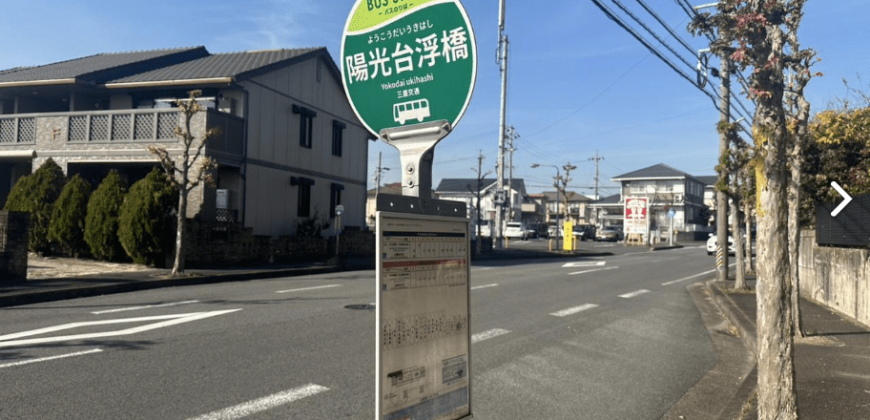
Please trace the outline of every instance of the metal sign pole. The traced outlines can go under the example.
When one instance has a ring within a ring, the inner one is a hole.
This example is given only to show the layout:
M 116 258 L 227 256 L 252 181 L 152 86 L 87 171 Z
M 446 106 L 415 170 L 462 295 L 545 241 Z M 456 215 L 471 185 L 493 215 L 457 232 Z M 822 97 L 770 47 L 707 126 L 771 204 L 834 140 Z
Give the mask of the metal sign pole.
M 402 190 L 402 195 L 423 198 L 431 198 L 432 182 L 432 164 L 434 156 L 434 146 L 451 131 L 450 123 L 445 120 L 431 122 L 404 127 L 383 129 L 380 134 L 384 142 L 398 149 L 403 173 Z

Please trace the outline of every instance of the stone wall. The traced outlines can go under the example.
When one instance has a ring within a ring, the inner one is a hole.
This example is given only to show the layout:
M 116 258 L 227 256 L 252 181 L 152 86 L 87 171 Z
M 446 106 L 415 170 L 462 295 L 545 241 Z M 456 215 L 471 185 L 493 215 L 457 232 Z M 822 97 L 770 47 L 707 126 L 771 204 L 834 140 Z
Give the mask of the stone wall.
M 188 219 L 186 237 L 186 265 L 191 266 L 221 266 L 247 264 L 287 263 L 325 261 L 335 255 L 335 248 L 334 238 L 285 236 L 277 237 L 254 235 L 252 229 L 237 223 L 211 223 Z M 340 236 L 341 257 L 357 257 L 374 259 L 374 236 L 371 232 L 355 231 L 346 231 Z
M 870 259 L 870 250 L 862 248 L 819 247 L 815 241 L 815 231 L 801 231 L 799 264 L 800 270 L 800 286 L 801 296 L 826 306 L 852 318 L 865 325 L 870 326 Z
M 0 211 L 0 283 L 24 282 L 27 278 L 28 252 L 29 213 Z

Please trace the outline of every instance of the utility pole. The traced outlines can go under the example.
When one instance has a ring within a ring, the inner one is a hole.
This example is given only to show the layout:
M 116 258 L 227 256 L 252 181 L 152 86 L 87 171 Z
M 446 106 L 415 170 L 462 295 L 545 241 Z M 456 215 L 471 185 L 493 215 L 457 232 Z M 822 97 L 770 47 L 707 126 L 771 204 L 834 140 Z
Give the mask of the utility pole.
M 507 73 L 508 67 L 508 37 L 504 34 L 505 24 L 505 0 L 500 0 L 499 13 L 499 35 L 498 33 L 499 45 L 497 55 L 497 64 L 499 64 L 502 79 L 499 136 L 499 140 L 497 164 L 497 179 L 495 232 L 493 236 L 495 240 L 495 249 L 503 249 L 502 236 L 502 229 L 504 205 L 504 157 L 506 126 Z
M 596 201 L 600 199 L 599 194 L 599 162 L 605 158 L 598 155 L 598 151 L 596 149 L 596 155 L 588 160 L 595 161 L 595 166 L 596 170 L 595 175 L 595 188 L 594 192 Z
M 509 163 L 508 170 L 509 170 L 507 195 L 509 201 L 508 205 L 509 211 L 508 217 L 510 222 L 514 220 L 514 215 L 513 200 L 512 196 L 513 192 L 512 187 L 513 155 L 513 152 L 516 150 L 514 146 L 514 140 L 520 136 L 516 132 L 514 127 L 510 126 L 508 129 L 508 139 L 510 143 L 508 151 L 510 152 Z
M 379 161 L 378 166 L 375 171 L 375 176 L 374 174 L 373 180 L 376 184 L 376 195 L 379 194 L 380 187 L 382 174 L 385 171 L 387 171 L 391 168 L 382 167 L 382 152 L 379 152 Z

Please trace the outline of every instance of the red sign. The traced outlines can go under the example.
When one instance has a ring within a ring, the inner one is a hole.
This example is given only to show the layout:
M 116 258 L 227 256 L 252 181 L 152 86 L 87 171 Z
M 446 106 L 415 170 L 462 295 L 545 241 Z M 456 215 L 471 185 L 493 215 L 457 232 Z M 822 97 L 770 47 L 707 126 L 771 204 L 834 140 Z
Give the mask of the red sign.
M 648 198 L 642 197 L 628 197 L 625 201 L 625 208 L 624 231 L 627 234 L 647 234 L 649 229 L 649 216 L 648 218 L 649 205 Z

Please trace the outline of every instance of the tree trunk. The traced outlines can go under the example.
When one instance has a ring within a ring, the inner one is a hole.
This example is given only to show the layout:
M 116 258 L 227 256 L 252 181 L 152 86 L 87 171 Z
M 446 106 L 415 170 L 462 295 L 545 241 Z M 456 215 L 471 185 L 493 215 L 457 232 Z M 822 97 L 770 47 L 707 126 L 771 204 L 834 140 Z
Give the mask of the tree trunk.
M 743 199 L 744 208 L 745 226 L 746 236 L 747 234 L 745 252 L 746 267 L 749 272 L 755 272 L 755 266 L 753 258 L 753 248 L 752 243 L 753 239 L 752 230 L 753 221 L 751 201 L 747 199 Z
M 790 271 L 791 285 L 791 298 L 793 321 L 794 328 L 793 332 L 795 336 L 800 337 L 805 335 L 802 328 L 800 308 L 799 250 L 800 244 L 799 210 L 800 200 L 800 190 L 802 163 L 802 150 L 801 139 L 796 138 L 790 158 L 790 173 L 788 185 L 788 236 Z
M 755 121 L 757 126 L 753 135 L 763 154 L 763 167 L 761 171 L 760 205 L 758 242 L 759 254 L 757 292 L 758 397 L 758 420 L 792 420 L 798 418 L 794 376 L 791 298 L 787 229 L 786 186 L 786 155 L 787 137 L 782 103 L 783 95 L 782 70 L 780 65 L 774 65 L 758 73 L 759 78 L 768 81 L 763 87 L 770 90 L 769 96 L 759 96 Z M 768 38 L 772 52 L 782 52 L 782 32 L 775 28 L 768 28 Z
M 731 201 L 731 227 L 735 248 L 736 271 L 735 276 L 735 282 L 734 289 L 743 290 L 747 288 L 745 274 L 745 266 L 743 256 L 743 235 L 740 234 L 739 205 L 737 197 L 733 197 Z M 737 192 L 737 184 L 735 180 L 733 190 Z
M 189 191 L 187 187 L 188 183 L 188 165 L 187 167 L 188 153 L 186 149 L 182 157 L 184 164 L 182 168 L 179 196 L 179 201 L 177 219 L 177 229 L 175 249 L 175 256 L 173 268 L 171 274 L 173 277 L 181 275 L 184 271 L 185 267 L 184 244 L 184 237 L 186 218 L 186 212 L 188 201 L 188 195 Z

